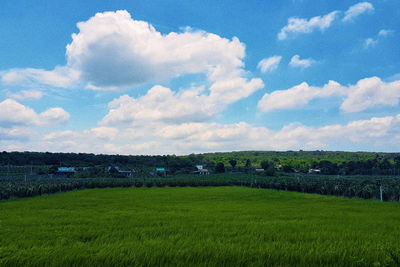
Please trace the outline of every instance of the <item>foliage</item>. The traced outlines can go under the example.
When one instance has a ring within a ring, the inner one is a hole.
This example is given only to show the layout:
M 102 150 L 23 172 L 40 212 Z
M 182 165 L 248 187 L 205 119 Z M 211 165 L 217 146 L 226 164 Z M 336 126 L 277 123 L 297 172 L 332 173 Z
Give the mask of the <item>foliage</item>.
M 63 178 L 43 176 L 0 178 L 0 199 L 5 199 L 17 197 L 28 197 L 46 194 L 68 191 L 77 189 L 115 187 L 161 187 L 168 186 L 172 187 L 183 186 L 225 186 L 234 185 L 292 191 L 349 197 L 356 197 L 368 199 L 379 199 L 379 187 L 382 186 L 384 190 L 383 195 L 384 200 L 389 201 L 400 201 L 400 178 L 396 177 L 378 176 L 337 176 L 315 175 L 302 175 L 296 174 L 288 176 L 277 176 L 267 177 L 262 175 L 238 173 L 231 173 L 227 174 L 220 174 L 199 176 L 197 175 L 184 175 L 161 177 L 149 177 L 119 178 L 84 178 L 80 179 L 72 178 Z
M 252 166 L 251 161 L 250 159 L 246 159 L 245 168 L 250 168 Z
M 233 159 L 232 159 L 230 160 L 229 161 L 229 162 L 232 167 L 233 170 L 237 164 L 237 161 Z
M 220 162 L 216 164 L 215 171 L 217 173 L 224 173 L 225 171 L 225 167 L 223 163 L 221 162 Z
M 252 165 L 261 167 L 261 162 L 268 162 L 274 165 L 278 169 L 285 172 L 296 172 L 307 173 L 310 168 L 316 168 L 321 169 L 322 174 L 335 175 L 335 174 L 346 175 L 400 175 L 400 153 L 383 153 L 361 152 L 347 152 L 325 151 L 288 151 L 284 152 L 270 151 L 243 151 L 239 152 L 210 153 L 201 154 L 205 160 L 217 162 L 222 162 L 227 164 L 231 158 L 237 159 L 237 166 L 248 168 Z
M 243 151 L 238 152 L 195 154 L 184 156 L 167 155 L 161 156 L 147 156 L 101 155 L 78 153 L 3 152 L 0 153 L 0 177 L 3 173 L 14 174 L 8 170 L 17 167 L 28 169 L 24 173 L 33 172 L 39 174 L 55 172 L 58 166 L 67 166 L 103 169 L 108 166 L 118 166 L 123 168 L 132 169 L 143 175 L 156 167 L 166 168 L 169 174 L 182 174 L 194 171 L 194 166 L 201 165 L 210 170 L 215 169 L 217 161 L 231 167 L 237 171 L 249 171 L 252 167 L 259 168 L 263 162 L 268 162 L 280 171 L 291 173 L 298 172 L 307 173 L 310 168 L 320 169 L 322 174 L 335 175 L 400 175 L 400 153 L 345 152 L 329 151 L 288 151 L 284 152 L 268 151 Z M 96 177 L 103 176 L 103 173 L 90 174 L 90 177 Z M 272 169 L 268 172 L 273 173 Z

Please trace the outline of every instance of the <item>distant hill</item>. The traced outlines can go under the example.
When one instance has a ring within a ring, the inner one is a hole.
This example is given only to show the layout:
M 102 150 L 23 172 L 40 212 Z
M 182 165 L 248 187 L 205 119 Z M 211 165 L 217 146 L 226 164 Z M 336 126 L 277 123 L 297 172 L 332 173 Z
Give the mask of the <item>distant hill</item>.
M 222 162 L 225 164 L 229 164 L 229 160 L 233 159 L 237 160 L 239 166 L 244 166 L 247 160 L 249 159 L 252 165 L 260 165 L 261 162 L 265 160 L 273 162 L 276 164 L 287 164 L 300 166 L 305 163 L 308 164 L 313 162 L 317 162 L 325 160 L 338 164 L 351 161 L 363 161 L 372 160 L 376 158 L 382 159 L 383 158 L 393 158 L 400 155 L 400 153 L 365 152 L 354 152 L 332 151 L 305 151 L 299 150 L 301 151 L 248 151 L 226 152 L 207 153 L 201 154 L 207 160 L 215 162 Z
M 82 153 L 60 153 L 38 152 L 5 152 L 0 152 L 0 165 L 8 170 L 10 166 L 52 166 L 51 168 L 58 166 L 91 167 L 98 166 L 119 166 L 128 167 L 137 170 L 147 171 L 156 167 L 162 167 L 167 169 L 171 173 L 187 173 L 194 170 L 196 165 L 202 165 L 213 172 L 217 169 L 217 165 L 222 166 L 222 171 L 233 169 L 230 163 L 235 161 L 234 167 L 238 170 L 245 171 L 251 168 L 259 168 L 263 165 L 273 169 L 281 170 L 285 172 L 308 172 L 310 168 L 316 168 L 321 169 L 321 173 L 326 174 L 372 174 L 395 175 L 400 174 L 400 153 L 351 152 L 333 151 L 287 151 L 283 152 L 273 151 L 246 151 L 193 154 L 181 156 L 169 155 L 101 155 Z

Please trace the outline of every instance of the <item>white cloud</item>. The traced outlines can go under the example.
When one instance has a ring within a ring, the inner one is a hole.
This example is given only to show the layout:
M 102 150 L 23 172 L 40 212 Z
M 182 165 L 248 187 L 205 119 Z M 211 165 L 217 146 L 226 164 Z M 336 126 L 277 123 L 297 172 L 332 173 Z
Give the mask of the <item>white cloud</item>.
M 286 140 L 292 141 L 292 145 L 298 146 L 302 143 L 309 144 L 318 144 L 317 147 L 322 148 L 329 148 L 330 145 L 356 143 L 367 145 L 366 144 L 377 146 L 385 144 L 387 142 L 384 138 L 391 138 L 399 133 L 400 121 L 400 114 L 398 115 L 379 118 L 372 118 L 368 120 L 362 120 L 350 122 L 345 125 L 329 125 L 322 127 L 308 127 L 300 125 L 290 125 L 281 129 L 277 138 L 283 142 Z
M 43 93 L 41 91 L 33 90 L 22 90 L 21 92 L 15 93 L 7 92 L 6 95 L 10 98 L 18 100 L 35 99 L 39 99 L 43 97 Z
M 372 48 L 372 47 L 376 46 L 381 39 L 389 36 L 395 31 L 391 30 L 381 29 L 383 30 L 380 30 L 375 38 L 367 38 L 364 42 L 364 49 Z
M 383 82 L 379 77 L 373 77 L 367 78 L 358 81 L 356 85 L 350 86 L 348 88 L 348 93 L 347 97 L 341 105 L 341 109 L 346 112 L 358 112 L 375 106 L 382 105 L 393 106 L 398 105 L 400 96 L 400 81 L 388 82 L 389 83 Z
M 398 105 L 400 97 L 400 81 L 388 82 L 383 82 L 379 77 L 370 77 L 358 81 L 356 85 L 343 86 L 334 81 L 330 81 L 322 87 L 313 87 L 304 82 L 286 90 L 278 90 L 269 94 L 265 94 L 259 102 L 257 107 L 262 111 L 267 112 L 272 110 L 283 109 L 289 109 L 298 108 L 308 104 L 311 100 L 319 98 L 325 98 L 335 96 L 343 96 L 344 100 L 339 108 L 345 112 L 358 112 L 373 107 L 381 105 L 392 106 Z
M 376 45 L 378 42 L 378 40 L 376 39 L 371 38 L 367 38 L 364 42 L 364 49 L 366 49 L 376 46 Z
M 37 119 L 38 115 L 31 109 L 11 99 L 6 99 L 0 103 L 0 111 L 1 109 L 0 117 L 0 125 L 3 127 L 9 127 L 13 125 L 32 125 L 37 123 Z
M 73 40 L 67 47 L 68 66 L 80 72 L 81 79 L 87 82 L 90 89 L 110 89 L 130 87 L 145 83 L 159 83 L 185 74 L 202 73 L 206 74 L 208 81 L 214 83 L 241 77 L 245 50 L 244 45 L 236 38 L 229 40 L 213 34 L 202 31 L 193 31 L 187 27 L 183 33 L 177 33 L 173 32 L 163 35 L 147 22 L 134 20 L 127 11 L 110 12 L 98 13 L 87 21 L 78 23 L 79 33 L 72 35 Z
M 20 140 L 25 142 L 27 140 L 32 136 L 35 134 L 32 130 L 26 127 L 15 126 L 13 127 L 4 127 L 6 128 L 0 127 L 0 141 L 13 140 Z M 4 151 L 4 148 L 0 150 Z
M 109 112 L 104 118 L 101 123 L 103 125 L 128 125 L 152 123 L 161 121 L 171 123 L 198 122 L 209 120 L 222 110 L 228 105 L 240 99 L 248 96 L 263 86 L 262 82 L 257 79 L 248 82 L 242 78 L 233 78 L 233 80 L 217 82 L 212 85 L 209 89 L 209 94 L 205 94 L 205 88 L 193 88 L 179 92 L 175 92 L 168 88 L 161 86 L 155 86 L 147 92 L 147 94 L 138 98 L 133 98 L 127 95 L 122 96 L 109 103 Z
M 119 133 L 118 129 L 109 127 L 98 127 L 90 130 L 93 135 L 97 138 L 103 139 L 107 139 L 109 140 L 113 139 L 117 137 Z
M 5 84 L 37 83 L 49 86 L 64 87 L 82 86 L 93 90 L 115 90 L 134 87 L 140 84 L 149 83 L 160 83 L 185 74 L 206 74 L 208 84 L 227 81 L 233 79 L 243 78 L 246 74 L 243 69 L 244 64 L 245 46 L 235 37 L 231 40 L 203 31 L 195 31 L 186 27 L 182 33 L 173 32 L 163 35 L 147 22 L 132 19 L 131 15 L 126 11 L 121 11 L 98 13 L 88 20 L 77 24 L 79 32 L 72 35 L 72 42 L 66 47 L 67 65 L 59 66 L 52 70 L 32 69 L 32 68 L 3 71 L 0 78 Z M 245 80 L 245 83 L 250 83 L 254 80 Z
M 332 26 L 333 22 L 337 19 L 339 14 L 342 12 L 337 10 L 329 13 L 323 16 L 316 16 L 309 19 L 294 17 L 290 17 L 286 26 L 281 29 L 277 36 L 279 40 L 283 40 L 288 39 L 289 35 L 298 34 L 308 34 L 318 30 L 322 32 L 326 29 Z M 375 9 L 372 4 L 368 2 L 361 2 L 352 6 L 346 11 L 344 16 L 342 19 L 343 22 L 352 21 L 358 16 L 364 13 L 371 12 Z
M 39 114 L 37 121 L 37 124 L 41 126 L 49 126 L 64 123 L 68 121 L 70 117 L 69 113 L 67 113 L 64 109 L 57 107 L 53 108 L 51 108 Z
M 6 99 L 0 103 L 0 127 L 8 128 L 16 126 L 48 126 L 66 122 L 69 118 L 69 114 L 61 108 L 52 108 L 45 111 L 39 114 L 30 108 L 23 105 L 11 99 Z
M 259 102 L 258 107 L 260 110 L 265 112 L 274 110 L 279 109 L 288 109 L 297 108 L 303 106 L 307 104 L 313 99 L 320 98 L 324 98 L 337 95 L 343 95 L 345 92 L 344 88 L 338 83 L 334 81 L 330 81 L 321 88 L 315 87 L 310 86 L 305 82 L 286 90 L 278 90 L 273 92 L 269 94 L 265 94 Z
M 79 138 L 81 134 L 77 131 L 67 130 L 63 131 L 59 131 L 53 132 L 46 134 L 43 138 L 43 140 L 48 141 L 54 140 L 58 140 L 62 139 L 64 140 L 75 139 Z
M 367 2 L 360 2 L 350 7 L 345 13 L 345 17 L 341 20 L 345 22 L 347 21 L 351 21 L 355 18 L 364 13 L 368 12 L 372 12 L 374 9 L 373 5 L 371 3 Z
M 339 12 L 338 11 L 334 11 L 322 16 L 316 16 L 308 20 L 307 19 L 292 17 L 288 19 L 288 24 L 279 31 L 278 35 L 278 39 L 283 40 L 287 38 L 289 34 L 301 34 L 311 33 L 316 30 L 324 31 L 326 29 L 330 27 L 333 22 L 336 18 Z
M 305 69 L 316 63 L 316 61 L 310 58 L 306 59 L 300 59 L 300 56 L 298 55 L 294 55 L 291 59 L 290 63 L 288 64 L 292 67 L 296 67 Z
M 6 71 L 1 74 L 1 81 L 8 85 L 24 85 L 28 86 L 31 85 L 35 86 L 38 84 L 49 86 L 64 87 L 68 87 L 78 80 L 79 74 L 77 71 L 67 67 L 56 67 L 55 69 L 50 71 L 41 69 L 28 68 L 24 69 L 14 69 Z
M 161 83 L 179 76 L 190 74 L 198 74 L 206 76 L 199 84 L 200 88 L 177 92 L 171 89 L 158 85 L 153 86 L 145 96 L 136 99 L 125 95 L 112 102 L 110 112 L 103 121 L 103 125 L 128 122 L 151 120 L 174 121 L 203 121 L 209 119 L 232 103 L 248 96 L 264 86 L 261 79 L 251 77 L 244 69 L 245 46 L 235 37 L 231 40 L 203 31 L 194 31 L 189 28 L 180 33 L 173 32 L 163 35 L 147 22 L 134 20 L 127 11 L 98 13 L 87 21 L 78 23 L 79 32 L 72 35 L 72 42 L 66 47 L 67 65 L 51 71 L 28 69 L 11 70 L 2 75 L 3 82 L 14 83 L 30 80 L 56 86 L 66 87 L 78 82 L 84 87 L 94 90 L 115 90 L 134 87 L 143 83 L 154 84 Z
M 380 36 L 385 37 L 394 33 L 394 32 L 395 31 L 386 29 L 382 29 L 378 32 L 378 36 Z
M 258 67 L 262 73 L 271 72 L 277 69 L 280 62 L 281 62 L 282 56 L 273 56 L 271 57 L 262 59 L 258 64 Z
M 172 92 L 169 88 L 159 86 L 155 86 L 144 96 L 137 98 L 133 98 L 127 95 L 122 96 L 109 103 L 110 111 L 102 121 L 102 125 L 108 125 L 131 124 L 143 122 L 148 123 L 156 121 L 180 122 L 189 121 L 203 121 L 209 119 L 221 110 L 219 106 L 208 101 L 208 96 L 200 94 L 202 90 L 198 89 L 187 90 L 179 93 Z
M 150 124 L 144 127 L 122 128 L 116 128 L 108 127 L 105 132 L 118 132 L 118 134 L 112 134 L 107 137 L 96 135 L 97 128 L 80 131 L 64 131 L 50 133 L 45 137 L 37 142 L 39 147 L 44 147 L 50 151 L 66 151 L 102 153 L 137 154 L 183 154 L 213 151 L 251 150 L 283 150 L 314 149 L 346 149 L 349 144 L 360 145 L 370 150 L 381 149 L 389 144 L 393 150 L 400 149 L 397 138 L 400 134 L 400 114 L 394 116 L 382 117 L 376 117 L 365 120 L 352 121 L 346 124 L 328 125 L 321 127 L 310 127 L 299 124 L 289 124 L 278 130 L 273 130 L 263 127 L 256 127 L 244 122 L 232 124 L 206 123 L 196 122 L 177 124 Z

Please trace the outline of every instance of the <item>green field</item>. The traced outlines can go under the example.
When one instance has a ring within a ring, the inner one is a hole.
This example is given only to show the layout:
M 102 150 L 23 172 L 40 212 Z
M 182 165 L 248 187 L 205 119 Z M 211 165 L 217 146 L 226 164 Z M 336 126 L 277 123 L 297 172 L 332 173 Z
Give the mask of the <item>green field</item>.
M 213 266 L 398 266 L 400 254 L 400 205 L 396 203 L 382 203 L 375 201 L 352 199 L 241 187 L 189 187 L 165 188 L 122 188 L 82 190 L 30 198 L 9 200 L 0 202 L 0 266 L 187 266 L 192 265 Z

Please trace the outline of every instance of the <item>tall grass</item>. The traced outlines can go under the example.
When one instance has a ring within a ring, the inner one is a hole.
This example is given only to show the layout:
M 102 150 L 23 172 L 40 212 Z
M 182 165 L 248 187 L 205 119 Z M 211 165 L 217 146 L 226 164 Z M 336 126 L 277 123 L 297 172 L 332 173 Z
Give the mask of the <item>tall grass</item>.
M 60 194 L 0 202 L 0 266 L 396 266 L 396 260 L 400 255 L 400 206 L 396 203 L 384 203 L 287 192 L 238 187 L 199 187 L 195 188 L 123 188 L 83 190 Z

